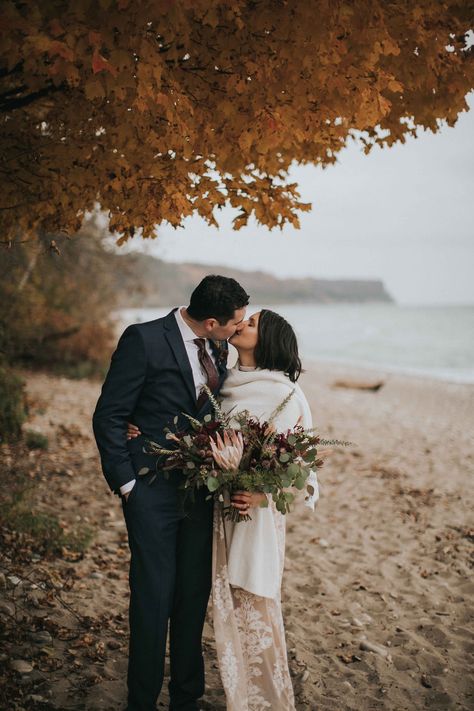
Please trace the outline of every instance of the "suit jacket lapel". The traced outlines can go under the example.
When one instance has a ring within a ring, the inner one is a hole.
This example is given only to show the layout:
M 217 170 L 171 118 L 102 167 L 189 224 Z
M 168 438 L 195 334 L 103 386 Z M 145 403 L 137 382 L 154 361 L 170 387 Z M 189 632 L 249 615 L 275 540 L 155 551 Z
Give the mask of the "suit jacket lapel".
M 165 318 L 165 335 L 181 370 L 184 380 L 193 398 L 196 403 L 196 391 L 191 367 L 184 343 L 176 320 L 175 313 L 177 309 L 173 309 Z

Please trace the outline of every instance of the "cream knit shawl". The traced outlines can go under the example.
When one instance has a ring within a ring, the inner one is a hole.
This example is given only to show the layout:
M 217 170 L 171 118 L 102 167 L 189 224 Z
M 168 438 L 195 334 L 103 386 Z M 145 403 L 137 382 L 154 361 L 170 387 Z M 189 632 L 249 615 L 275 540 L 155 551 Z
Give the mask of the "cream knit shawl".
M 226 534 L 228 550 L 228 562 L 229 580 L 231 584 L 260 596 L 273 598 L 279 594 L 282 572 L 274 516 L 282 516 L 278 512 L 269 508 L 253 508 L 251 511 L 252 521 L 235 523 L 226 522 Z M 300 418 L 300 424 L 305 428 L 312 428 L 312 420 L 310 408 L 301 387 L 296 383 L 292 383 L 283 372 L 264 369 L 258 369 L 250 371 L 240 371 L 237 363 L 230 371 L 221 391 L 222 409 L 226 412 L 239 412 L 246 410 L 261 421 L 267 421 L 272 413 L 294 389 L 293 395 L 283 410 L 273 421 L 277 431 L 285 431 L 295 426 Z M 305 505 L 313 509 L 319 498 L 319 490 L 316 472 L 311 472 L 306 483 L 313 485 L 314 493 L 305 500 Z

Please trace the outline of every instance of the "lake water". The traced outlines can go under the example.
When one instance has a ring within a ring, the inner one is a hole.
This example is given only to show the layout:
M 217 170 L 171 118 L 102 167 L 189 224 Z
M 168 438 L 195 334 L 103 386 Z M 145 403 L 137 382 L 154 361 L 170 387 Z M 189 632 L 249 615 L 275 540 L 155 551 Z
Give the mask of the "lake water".
M 449 306 L 417 307 L 388 304 L 291 304 L 272 307 L 293 325 L 298 336 L 302 357 L 311 360 L 320 360 L 364 367 L 374 367 L 389 371 L 423 375 L 450 381 L 474 383 L 474 306 Z M 170 308 L 125 309 L 120 312 L 120 317 L 126 324 L 158 318 L 169 312 Z M 250 305 L 248 314 L 258 310 L 258 306 Z

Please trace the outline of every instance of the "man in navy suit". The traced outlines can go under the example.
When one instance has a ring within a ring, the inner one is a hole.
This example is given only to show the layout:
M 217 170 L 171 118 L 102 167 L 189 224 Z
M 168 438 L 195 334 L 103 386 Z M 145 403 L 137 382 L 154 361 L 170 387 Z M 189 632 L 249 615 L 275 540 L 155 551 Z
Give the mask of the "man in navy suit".
M 243 321 L 249 297 L 235 280 L 220 276 L 206 276 L 194 291 L 188 307 L 176 308 L 163 318 L 129 326 L 122 335 L 113 356 L 93 417 L 93 426 L 105 477 L 111 490 L 121 496 L 131 552 L 130 575 L 130 639 L 128 677 L 128 711 L 154 711 L 162 687 L 168 622 L 170 626 L 170 711 L 198 711 L 198 699 L 204 694 L 204 665 L 201 643 L 202 632 L 211 585 L 212 543 L 212 501 L 206 501 L 206 492 L 200 489 L 194 503 L 184 510 L 179 488 L 183 473 L 175 471 L 166 479 L 155 457 L 142 451 L 147 439 L 168 446 L 163 428 L 174 427 L 173 420 L 178 417 L 178 429 L 190 426 L 182 412 L 201 418 L 212 409 L 202 387 L 205 383 L 217 394 L 226 376 L 227 342 Z M 133 422 L 141 432 L 139 437 L 126 441 L 127 422 Z

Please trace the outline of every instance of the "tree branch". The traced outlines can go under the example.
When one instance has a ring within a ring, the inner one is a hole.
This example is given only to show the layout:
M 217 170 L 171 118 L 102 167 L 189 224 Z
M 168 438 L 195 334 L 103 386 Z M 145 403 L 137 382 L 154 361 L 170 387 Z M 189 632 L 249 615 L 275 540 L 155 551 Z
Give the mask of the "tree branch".
M 13 94 L 18 94 L 22 92 L 26 89 L 27 89 L 27 85 L 23 84 L 23 85 L 8 90 L 0 94 L 0 101 Z
M 48 95 L 58 91 L 62 91 L 66 88 L 66 84 L 64 83 L 58 86 L 53 85 L 39 90 L 23 97 L 18 98 L 5 101 L 0 101 L 0 112 L 8 112 L 28 105 Z
M 16 73 L 22 68 L 23 64 L 23 60 L 22 60 L 16 64 L 13 68 L 9 70 L 4 68 L 0 69 L 0 78 L 6 77 Z
M 64 331 L 60 332 L 55 332 L 44 335 L 39 341 L 42 344 L 46 343 L 44 342 L 59 340 L 63 338 L 68 337 L 77 333 L 80 331 L 81 327 L 80 325 L 76 325 Z

